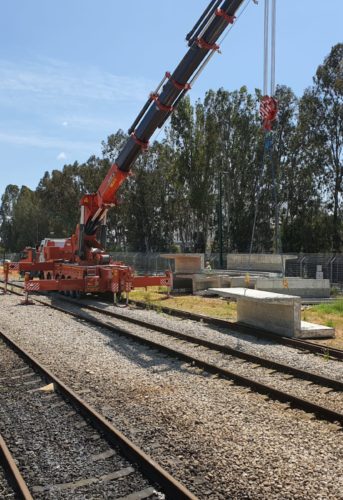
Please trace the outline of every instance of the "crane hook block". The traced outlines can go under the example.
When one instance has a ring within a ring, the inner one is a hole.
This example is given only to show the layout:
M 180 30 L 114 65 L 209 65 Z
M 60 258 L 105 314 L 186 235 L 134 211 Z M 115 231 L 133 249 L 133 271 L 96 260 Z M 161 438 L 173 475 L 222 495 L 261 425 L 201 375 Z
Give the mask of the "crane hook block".
M 272 126 L 272 123 L 276 118 L 278 111 L 278 103 L 276 99 L 267 95 L 262 97 L 260 105 L 260 115 L 262 119 L 263 125 L 264 130 L 271 130 Z

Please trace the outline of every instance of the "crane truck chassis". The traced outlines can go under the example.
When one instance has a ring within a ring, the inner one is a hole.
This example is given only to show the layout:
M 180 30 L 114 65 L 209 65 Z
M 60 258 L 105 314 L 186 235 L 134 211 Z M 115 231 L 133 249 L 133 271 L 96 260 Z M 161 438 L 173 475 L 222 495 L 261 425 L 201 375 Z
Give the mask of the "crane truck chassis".
M 172 74 L 167 71 L 156 90 L 151 94 L 129 130 L 129 137 L 96 193 L 84 195 L 80 202 L 80 220 L 73 235 L 66 239 L 44 239 L 38 249 L 27 249 L 27 256 L 18 263 L 10 263 L 5 266 L 5 281 L 7 282 L 10 271 L 14 270 L 25 274 L 25 288 L 27 292 L 38 291 L 59 291 L 76 296 L 81 293 L 97 293 L 112 292 L 116 295 L 133 290 L 135 287 L 158 286 L 172 287 L 172 273 L 167 270 L 163 276 L 136 276 L 132 268 L 121 262 L 114 262 L 105 250 L 106 242 L 106 218 L 108 210 L 117 205 L 116 193 L 129 174 L 130 170 L 138 156 L 148 148 L 149 140 L 157 128 L 161 128 L 209 61 L 213 54 L 219 50 L 218 40 L 228 26 L 234 23 L 237 11 L 244 0 L 212 0 L 186 37 L 189 49 Z M 39 279 L 29 279 L 36 275 Z

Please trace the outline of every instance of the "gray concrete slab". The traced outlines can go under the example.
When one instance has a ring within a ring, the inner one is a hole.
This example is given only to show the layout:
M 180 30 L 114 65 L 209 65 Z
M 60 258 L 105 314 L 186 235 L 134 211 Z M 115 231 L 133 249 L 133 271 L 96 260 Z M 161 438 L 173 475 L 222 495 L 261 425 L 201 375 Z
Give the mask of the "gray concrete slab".
M 334 337 L 334 329 L 301 321 L 301 298 L 298 296 L 244 288 L 209 288 L 209 291 L 223 297 L 234 298 L 237 302 L 237 322 L 241 324 L 260 328 L 275 334 L 289 337 L 304 338 L 321 338 Z
M 282 279 L 278 278 L 258 278 L 256 281 L 256 289 L 278 293 L 283 293 L 295 295 L 306 298 L 312 297 L 310 298 L 320 297 L 325 298 L 330 297 L 330 281 L 327 279 L 313 279 L 293 277 L 287 277 Z
M 264 291 L 242 287 L 236 288 L 211 288 L 210 291 L 214 291 L 223 296 L 240 298 L 242 300 L 270 302 L 282 302 L 286 303 L 292 301 L 292 302 L 296 299 L 300 299 L 300 297 L 285 294 L 281 294 L 272 292 Z
M 312 339 L 313 338 L 333 338 L 335 335 L 335 329 L 331 327 L 315 324 L 303 321 L 301 321 L 301 330 L 299 334 L 299 338 L 304 338 L 304 339 L 308 338 Z
M 275 272 L 284 273 L 285 269 L 286 261 L 289 260 L 296 259 L 298 255 L 274 254 L 264 254 L 227 254 L 227 268 L 230 269 L 251 270 L 256 271 L 271 271 Z

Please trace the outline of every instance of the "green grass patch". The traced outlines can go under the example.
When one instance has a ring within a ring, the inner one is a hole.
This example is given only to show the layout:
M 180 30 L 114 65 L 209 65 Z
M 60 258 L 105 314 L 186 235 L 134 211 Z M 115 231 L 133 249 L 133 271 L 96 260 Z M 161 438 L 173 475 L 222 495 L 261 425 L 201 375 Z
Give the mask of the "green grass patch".
M 315 306 L 311 307 L 311 311 L 328 314 L 335 314 L 342 315 L 343 317 L 343 299 L 340 299 L 333 302 L 320 304 Z

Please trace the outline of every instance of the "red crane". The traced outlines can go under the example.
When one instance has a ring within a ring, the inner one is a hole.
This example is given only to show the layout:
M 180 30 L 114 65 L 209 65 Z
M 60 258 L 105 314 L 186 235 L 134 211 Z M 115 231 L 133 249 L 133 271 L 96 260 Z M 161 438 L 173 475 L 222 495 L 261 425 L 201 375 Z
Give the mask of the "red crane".
M 80 220 L 75 232 L 70 238 L 63 240 L 45 239 L 36 253 L 36 259 L 32 262 L 22 262 L 18 264 L 20 272 L 39 273 L 40 280 L 26 280 L 26 290 L 56 290 L 74 294 L 82 292 L 104 292 L 111 291 L 115 293 L 128 292 L 138 286 L 161 285 L 172 286 L 172 274 L 167 271 L 164 276 L 134 276 L 133 270 L 123 263 L 113 262 L 105 250 L 106 236 L 106 212 L 117 203 L 116 196 L 118 190 L 128 175 L 134 162 L 141 152 L 147 149 L 149 140 L 157 128 L 161 128 L 207 63 L 214 52 L 219 50 L 218 40 L 228 26 L 234 22 L 236 13 L 244 0 L 212 0 L 186 37 L 189 49 L 172 74 L 167 71 L 157 89 L 151 94 L 129 130 L 129 138 L 111 167 L 96 193 L 84 195 L 80 202 L 81 209 Z

